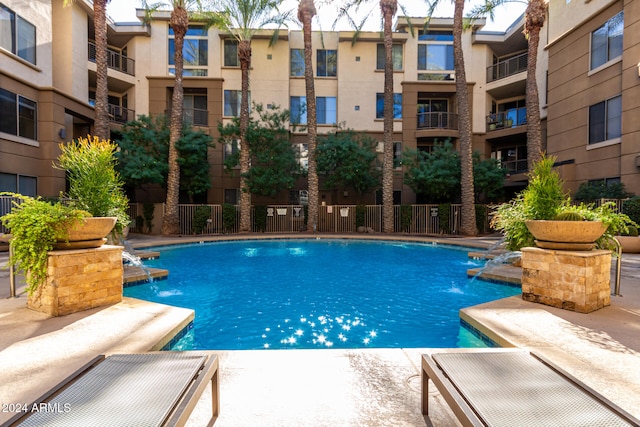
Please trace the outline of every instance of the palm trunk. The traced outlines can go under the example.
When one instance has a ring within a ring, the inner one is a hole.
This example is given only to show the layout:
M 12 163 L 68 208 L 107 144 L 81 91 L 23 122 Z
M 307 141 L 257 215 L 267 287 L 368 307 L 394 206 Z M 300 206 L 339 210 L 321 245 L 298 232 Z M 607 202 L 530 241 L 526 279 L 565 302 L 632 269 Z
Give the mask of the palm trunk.
M 527 142 L 527 156 L 528 170 L 533 170 L 533 166 L 540 160 L 542 151 L 540 108 L 536 71 L 537 73 L 537 58 L 541 28 L 544 24 L 546 12 L 544 1 L 538 0 L 529 0 L 526 12 L 525 25 L 525 32 L 528 37 L 528 55 L 526 89 Z
M 383 129 L 384 139 L 382 192 L 383 204 L 383 232 L 388 233 L 394 233 L 393 183 L 394 179 L 393 156 L 394 95 L 393 89 L 393 63 L 392 58 L 393 40 L 392 21 L 397 9 L 397 0 L 380 0 L 380 5 L 383 18 L 385 57 L 384 84 L 384 116 Z
M 108 96 L 107 75 L 108 71 L 107 56 L 106 0 L 96 0 L 93 2 L 94 14 L 95 40 L 96 48 L 96 89 L 95 110 L 94 135 L 103 140 L 110 139 L 108 107 Z
M 250 151 L 249 142 L 247 139 L 247 132 L 249 125 L 249 70 L 251 58 L 251 45 L 249 40 L 243 40 L 239 42 L 238 53 L 241 70 L 241 97 L 240 120 L 240 175 L 240 189 L 241 193 L 240 198 L 240 233 L 247 233 L 251 231 L 251 194 L 249 191 L 246 180 L 246 175 L 249 171 L 250 165 Z
M 174 58 L 175 68 L 175 81 L 172 100 L 170 123 L 170 131 L 168 164 L 167 193 L 162 228 L 162 235 L 172 235 L 179 234 L 179 213 L 178 209 L 180 182 L 180 167 L 177 161 L 178 155 L 176 144 L 182 134 L 184 93 L 183 92 L 183 51 L 184 37 L 188 28 L 188 15 L 186 10 L 182 8 L 174 8 L 171 14 L 170 23 L 174 30 L 175 54 Z
M 313 0 L 301 0 L 300 2 L 298 15 L 303 25 L 304 48 L 305 62 L 305 79 L 307 106 L 307 130 L 308 152 L 308 210 L 307 231 L 312 232 L 316 231 L 318 213 L 319 193 L 319 187 L 316 158 L 317 132 L 316 100 L 315 96 L 314 75 L 312 61 L 312 19 L 316 12 Z
M 454 39 L 454 56 L 455 78 L 458 105 L 460 145 L 461 177 L 461 234 L 469 236 L 477 235 L 475 212 L 475 203 L 473 172 L 472 138 L 470 108 L 462 44 L 463 14 L 464 0 L 455 0 L 453 29 Z

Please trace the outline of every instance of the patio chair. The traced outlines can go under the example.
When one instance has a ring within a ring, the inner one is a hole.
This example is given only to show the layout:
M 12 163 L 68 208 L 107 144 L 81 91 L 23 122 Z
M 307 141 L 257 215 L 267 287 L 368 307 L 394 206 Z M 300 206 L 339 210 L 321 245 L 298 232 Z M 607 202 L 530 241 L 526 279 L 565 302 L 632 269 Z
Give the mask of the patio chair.
M 429 379 L 433 382 L 463 426 L 606 426 L 640 426 L 640 421 L 543 358 L 527 351 L 506 351 L 474 351 L 437 353 L 422 356 L 422 413 L 428 416 Z
M 9 420 L 8 426 L 149 426 L 181 426 L 185 424 L 209 382 L 212 386 L 212 416 L 207 425 L 213 425 L 219 411 L 218 367 L 218 357 L 208 352 L 154 352 L 138 354 L 120 354 L 107 357 L 99 356 L 67 378 L 35 402 L 26 407 L 26 411 Z

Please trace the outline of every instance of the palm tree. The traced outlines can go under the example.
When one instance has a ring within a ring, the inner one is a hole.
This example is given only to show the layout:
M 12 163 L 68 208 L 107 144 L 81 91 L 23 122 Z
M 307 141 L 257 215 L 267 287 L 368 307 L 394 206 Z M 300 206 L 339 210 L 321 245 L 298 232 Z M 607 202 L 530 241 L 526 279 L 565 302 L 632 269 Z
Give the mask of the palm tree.
M 471 236 L 477 235 L 475 212 L 475 195 L 473 175 L 473 163 L 471 117 L 469 105 L 469 98 L 466 77 L 462 43 L 464 0 L 455 0 L 454 5 L 453 31 L 454 41 L 453 45 L 454 51 L 454 65 L 457 105 L 458 103 L 460 156 L 461 166 L 461 234 Z
M 528 0 L 525 12 L 524 33 L 528 40 L 527 65 L 526 94 L 527 138 L 527 157 L 528 169 L 532 170 L 534 165 L 540 162 L 542 150 L 540 109 L 537 79 L 537 58 L 541 31 L 545 23 L 547 5 L 545 0 Z M 476 6 L 470 13 L 470 18 L 476 18 L 487 15 L 493 20 L 495 9 L 515 0 L 486 0 L 484 4 Z
M 182 135 L 184 94 L 183 87 L 183 69 L 184 63 L 183 54 L 184 38 L 188 29 L 190 16 L 203 22 L 205 26 L 219 24 L 221 19 L 220 14 L 213 12 L 204 12 L 201 0 L 172 0 L 167 6 L 171 7 L 170 24 L 174 32 L 175 54 L 174 58 L 175 68 L 175 81 L 171 106 L 167 186 L 165 209 L 162 226 L 162 235 L 179 234 L 179 213 L 178 209 L 180 182 L 180 167 L 178 163 L 178 153 L 176 144 Z M 166 5 L 159 3 L 149 5 L 146 0 L 140 0 L 145 11 L 145 23 L 149 23 L 152 18 L 153 12 Z
M 394 178 L 393 151 L 394 102 L 393 61 L 393 19 L 399 7 L 404 11 L 406 10 L 395 0 L 380 0 L 379 4 L 382 17 L 383 37 L 385 53 L 384 84 L 383 95 L 384 99 L 383 116 L 383 176 L 382 180 L 383 224 L 383 232 L 388 233 L 394 232 L 393 182 Z M 356 24 L 347 12 L 352 8 L 358 8 L 369 0 L 353 0 L 351 3 L 341 8 L 338 19 L 346 17 L 352 24 Z M 355 25 L 356 29 L 356 38 L 367 17 L 359 25 Z
M 106 140 L 110 138 L 108 106 L 108 87 L 107 82 L 108 70 L 107 55 L 108 51 L 106 15 L 106 5 L 111 0 L 93 0 L 93 6 L 94 14 L 93 19 L 94 25 L 96 53 L 96 77 L 95 114 L 93 135 L 102 140 Z M 64 0 L 64 6 L 74 3 L 74 0 Z
M 398 7 L 397 0 L 380 0 L 380 6 L 383 19 L 383 36 L 385 52 L 384 85 L 383 133 L 384 137 L 383 152 L 383 175 L 382 182 L 383 216 L 383 232 L 388 233 L 392 233 L 394 229 L 393 188 L 394 171 L 393 162 L 393 127 L 394 117 L 393 106 L 394 102 L 393 83 L 393 62 L 392 58 L 393 38 L 392 21 Z
M 250 147 L 246 136 L 249 125 L 249 71 L 251 63 L 251 41 L 256 32 L 265 26 L 271 24 L 282 25 L 288 18 L 289 13 L 280 13 L 278 7 L 281 2 L 277 0 L 220 0 L 217 5 L 224 17 L 220 28 L 230 33 L 238 41 L 238 59 L 240 64 L 241 74 L 240 136 L 240 186 L 241 190 L 240 205 L 240 232 L 251 232 L 251 195 L 248 189 L 246 177 L 250 167 Z M 272 45 L 277 39 L 277 29 L 271 41 Z
M 300 0 L 298 8 L 298 18 L 302 24 L 303 30 L 304 46 L 305 68 L 305 79 L 307 106 L 307 121 L 308 159 L 308 211 L 307 232 L 314 232 L 317 223 L 319 192 L 319 186 L 317 170 L 316 153 L 317 128 L 316 105 L 313 68 L 312 61 L 312 20 L 316 13 L 316 9 L 314 4 L 314 0 Z

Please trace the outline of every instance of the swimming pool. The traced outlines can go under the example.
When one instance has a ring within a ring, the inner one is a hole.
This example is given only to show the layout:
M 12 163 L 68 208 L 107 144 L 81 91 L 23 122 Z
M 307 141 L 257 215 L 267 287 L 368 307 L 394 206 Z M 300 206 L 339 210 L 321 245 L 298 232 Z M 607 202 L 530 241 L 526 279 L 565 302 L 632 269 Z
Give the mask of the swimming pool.
M 467 249 L 417 243 L 322 239 L 318 240 L 266 240 L 217 242 L 156 248 L 162 254 L 158 260 L 145 261 L 146 266 L 169 269 L 169 279 L 124 288 L 126 296 L 195 309 L 194 328 L 172 348 L 177 349 L 216 349 L 364 348 L 472 347 L 485 345 L 460 325 L 458 312 L 462 308 L 520 293 L 519 287 L 468 279 L 466 270 L 482 264 L 468 259 Z

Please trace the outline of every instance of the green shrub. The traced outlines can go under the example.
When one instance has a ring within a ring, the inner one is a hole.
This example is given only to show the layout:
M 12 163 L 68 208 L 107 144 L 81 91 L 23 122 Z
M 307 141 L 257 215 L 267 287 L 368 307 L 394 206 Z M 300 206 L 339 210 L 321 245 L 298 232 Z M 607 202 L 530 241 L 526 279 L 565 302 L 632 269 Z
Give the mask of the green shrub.
M 487 209 L 486 205 L 480 204 L 475 204 L 476 220 L 476 225 L 478 233 L 482 234 L 486 233 L 486 227 Z
M 255 231 L 266 232 L 267 216 L 267 206 L 260 205 L 255 207 L 254 212 L 254 223 Z
M 623 202 L 622 207 L 622 212 L 625 214 L 633 221 L 637 224 L 640 224 L 640 196 L 635 196 Z
M 450 218 L 451 204 L 449 203 L 438 204 L 438 216 L 439 232 L 442 234 L 451 234 L 450 222 Z
M 225 203 L 223 206 L 223 226 L 224 232 L 229 233 L 234 231 L 236 226 L 236 207 L 231 204 Z
M 400 217 L 401 231 L 404 232 L 410 232 L 412 221 L 412 209 L 411 205 L 401 205 L 401 219 Z
M 144 221 L 146 225 L 147 231 L 147 233 L 151 234 L 153 227 L 153 221 L 154 217 L 155 205 L 152 203 L 144 203 L 143 206 L 143 215 Z
M 356 224 L 356 229 L 365 225 L 366 206 L 364 205 L 357 205 L 356 208 L 355 220 Z
M 211 207 L 204 205 L 202 206 L 197 206 L 195 210 L 192 225 L 192 234 L 202 234 L 207 225 L 207 223 L 211 216 Z

